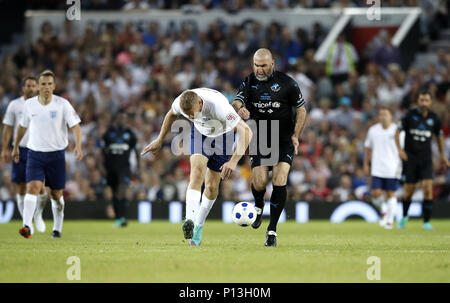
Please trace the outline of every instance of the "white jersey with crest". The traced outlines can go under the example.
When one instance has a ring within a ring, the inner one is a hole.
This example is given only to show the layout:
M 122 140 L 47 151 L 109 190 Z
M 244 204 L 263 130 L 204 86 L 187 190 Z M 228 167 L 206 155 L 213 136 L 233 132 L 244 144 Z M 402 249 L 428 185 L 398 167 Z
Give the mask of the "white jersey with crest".
M 9 103 L 3 120 L 3 124 L 13 127 L 13 144 L 15 141 L 16 135 L 19 124 L 22 118 L 25 104 L 26 101 L 23 96 L 13 100 Z M 20 147 L 27 147 L 28 137 L 29 132 L 25 132 L 25 133 L 19 144 Z
M 234 129 L 239 122 L 240 118 L 225 96 L 221 93 L 215 90 L 207 88 L 198 88 L 192 89 L 203 101 L 203 105 L 202 110 L 197 117 L 191 119 L 181 110 L 180 103 L 180 94 L 174 101 L 172 105 L 172 111 L 177 115 L 181 115 L 193 122 L 196 129 L 203 135 L 210 137 L 215 137 L 221 135 Z
M 26 128 L 29 135 L 29 139 L 27 145 L 28 148 L 34 151 L 45 152 L 49 152 L 63 150 L 68 146 L 68 127 L 71 128 L 82 121 L 68 100 L 52 94 L 52 99 L 48 105 L 42 105 L 38 100 L 38 96 L 29 99 L 26 104 L 21 125 Z
M 401 178 L 402 164 L 395 141 L 395 134 L 398 128 L 397 124 L 393 123 L 386 129 L 384 129 L 381 123 L 377 123 L 369 128 L 367 136 L 364 144 L 366 148 L 370 148 L 372 151 L 371 166 L 371 175 L 381 178 L 399 179 Z M 404 134 L 400 133 L 400 138 L 401 146 L 404 139 Z

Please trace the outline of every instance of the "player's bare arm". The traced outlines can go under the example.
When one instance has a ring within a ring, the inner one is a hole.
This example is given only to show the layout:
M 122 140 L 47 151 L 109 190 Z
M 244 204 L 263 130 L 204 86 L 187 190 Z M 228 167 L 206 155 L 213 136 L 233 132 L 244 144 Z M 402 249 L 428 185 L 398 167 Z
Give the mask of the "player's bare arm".
M 230 178 L 239 161 L 244 154 L 252 138 L 252 132 L 250 128 L 246 123 L 241 120 L 235 128 L 235 131 L 239 134 L 239 138 L 236 149 L 229 161 L 224 164 L 220 167 L 221 173 L 221 178 L 224 180 Z
M 25 128 L 20 125 L 19 124 L 17 131 L 16 137 L 13 148 L 12 155 L 11 155 L 14 162 L 17 163 L 19 162 L 19 144 L 26 132 L 27 128 Z
M 400 132 L 398 129 L 395 134 L 395 141 L 399 155 L 399 156 L 403 161 L 407 161 L 408 158 L 406 152 L 401 148 L 400 141 Z
M 1 159 L 3 163 L 6 163 L 9 159 L 10 153 L 8 148 L 12 135 L 13 131 L 13 127 L 9 125 L 4 124 L 3 126 L 2 137 L 2 146 Z
M 82 143 L 82 139 L 81 141 L 82 136 L 81 129 L 79 125 L 80 124 L 77 124 L 71 128 L 73 132 L 75 138 L 75 142 L 74 155 L 76 155 L 77 159 L 77 161 L 81 161 L 82 157 L 83 159 Z
M 143 150 L 140 155 L 142 156 L 150 152 L 154 153 L 158 152 L 161 148 L 165 137 L 169 132 L 174 121 L 177 120 L 178 116 L 170 109 L 168 113 L 166 115 L 163 122 L 160 133 L 157 139 L 156 139 L 146 146 Z
M 446 165 L 448 168 L 450 165 L 450 163 L 445 154 L 444 139 L 445 138 L 441 135 L 440 135 L 436 137 L 438 144 L 439 151 L 440 153 L 441 159 Z
M 363 166 L 364 174 L 366 175 L 370 175 L 370 160 L 372 157 L 372 149 L 370 148 L 365 147 L 364 150 L 364 155 Z
M 235 110 L 242 119 L 247 120 L 250 118 L 250 114 L 248 110 L 247 110 L 242 102 L 242 101 L 235 99 L 232 103 L 232 105 Z
M 304 128 L 306 122 L 307 112 L 305 106 L 302 106 L 296 109 L 296 121 L 294 131 L 294 135 L 292 136 L 292 140 L 294 147 L 294 154 L 296 155 L 298 154 L 299 140 L 300 135 L 301 135 Z

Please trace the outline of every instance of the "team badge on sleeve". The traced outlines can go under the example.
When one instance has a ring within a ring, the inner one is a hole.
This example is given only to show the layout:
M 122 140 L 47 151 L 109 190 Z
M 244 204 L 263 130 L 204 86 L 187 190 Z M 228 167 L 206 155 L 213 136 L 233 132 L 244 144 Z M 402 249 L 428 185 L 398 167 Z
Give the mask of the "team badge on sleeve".
M 235 121 L 236 119 L 236 115 L 232 113 L 231 113 L 227 115 L 226 119 L 229 121 Z

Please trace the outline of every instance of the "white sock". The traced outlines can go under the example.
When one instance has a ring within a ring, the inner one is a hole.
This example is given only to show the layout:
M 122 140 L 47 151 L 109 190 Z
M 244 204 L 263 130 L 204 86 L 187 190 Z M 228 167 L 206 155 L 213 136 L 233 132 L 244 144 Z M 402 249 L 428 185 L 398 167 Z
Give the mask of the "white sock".
M 52 206 L 53 220 L 54 221 L 53 230 L 57 231 L 62 232 L 63 221 L 64 215 L 64 199 L 61 195 L 61 197 L 59 200 L 59 202 L 53 199 L 51 199 Z
M 381 204 L 381 211 L 383 218 L 385 218 L 387 214 L 388 207 L 386 201 L 383 200 Z
M 211 200 L 206 197 L 205 194 L 203 194 L 201 204 L 198 212 L 196 216 L 195 226 L 196 225 L 203 226 L 208 215 L 216 199 Z
M 37 195 L 33 195 L 27 193 L 24 198 L 23 217 L 23 225 L 27 225 L 28 227 L 32 228 L 32 222 L 37 202 Z
M 36 214 L 41 214 L 43 210 L 44 209 L 48 199 L 46 198 L 48 198 L 47 194 L 41 194 L 38 196 L 38 200 L 36 208 Z
M 187 188 L 186 197 L 186 220 L 190 220 L 194 221 L 195 219 L 195 213 L 200 203 L 201 196 L 201 192 L 196 190 L 188 189 Z
M 388 205 L 387 210 L 387 222 L 391 224 L 393 224 L 396 210 L 397 206 L 397 199 L 394 195 L 394 197 L 388 199 L 387 204 Z
M 23 218 L 24 199 L 25 196 L 24 195 L 16 194 L 16 198 L 17 204 L 18 209 L 21 216 Z

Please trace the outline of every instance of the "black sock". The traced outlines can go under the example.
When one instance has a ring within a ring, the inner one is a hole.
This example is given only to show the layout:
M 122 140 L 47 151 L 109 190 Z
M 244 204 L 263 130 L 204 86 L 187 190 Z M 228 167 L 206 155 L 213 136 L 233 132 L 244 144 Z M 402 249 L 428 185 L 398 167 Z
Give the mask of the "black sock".
M 270 222 L 268 227 L 267 230 L 275 231 L 276 232 L 277 223 L 285 205 L 287 194 L 286 185 L 284 186 L 273 186 L 273 190 L 271 198 L 270 211 Z
M 115 198 L 113 198 L 113 206 L 115 214 L 115 218 L 118 219 L 121 217 L 121 209 L 119 200 Z
M 264 196 L 266 191 L 265 189 L 261 191 L 257 191 L 254 186 L 252 183 L 251 188 L 255 201 L 255 207 L 257 207 L 261 209 L 264 209 Z
M 128 203 L 127 199 L 124 198 L 121 202 L 122 202 L 122 217 L 125 218 L 126 218 L 127 214 Z
M 411 203 L 411 199 L 404 199 L 403 204 L 403 215 L 404 217 L 408 216 L 408 211 Z
M 430 222 L 429 221 L 431 217 L 432 211 L 432 200 L 424 200 L 422 206 L 423 219 L 424 223 Z

